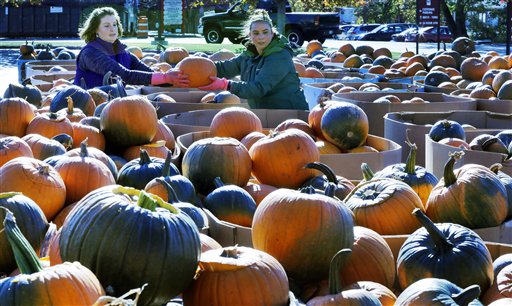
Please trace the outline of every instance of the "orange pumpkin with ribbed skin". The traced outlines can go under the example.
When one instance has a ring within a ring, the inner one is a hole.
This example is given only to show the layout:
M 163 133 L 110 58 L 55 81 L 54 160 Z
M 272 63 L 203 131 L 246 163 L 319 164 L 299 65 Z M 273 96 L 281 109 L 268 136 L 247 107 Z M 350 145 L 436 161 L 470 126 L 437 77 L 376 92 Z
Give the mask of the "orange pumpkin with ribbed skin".
M 25 141 L 20 138 L 16 136 L 8 136 L 6 137 L 0 138 L 0 167 L 7 162 L 12 159 L 23 156 L 28 157 L 33 157 L 32 151 L 29 145 Z
M 164 140 L 165 142 L 165 146 L 170 150 L 174 150 L 175 148 L 175 137 L 172 131 L 162 120 L 158 120 L 157 125 L 157 132 L 155 136 L 153 138 L 151 142 L 155 143 L 160 140 Z
M 62 259 L 60 256 L 60 252 L 59 241 L 61 234 L 60 228 L 52 238 L 51 238 L 48 251 L 48 255 L 50 262 L 50 266 L 54 266 L 62 263 Z
M 463 79 L 474 81 L 481 81 L 483 76 L 489 69 L 488 64 L 484 61 L 478 58 L 472 57 L 467 57 L 461 64 L 460 68 L 461 74 Z
M 102 162 L 111 172 L 115 180 L 117 177 L 117 167 L 113 159 L 101 150 L 97 148 L 89 146 L 87 141 L 82 141 L 79 148 L 72 149 L 64 154 L 67 157 L 74 157 L 78 156 L 78 157 L 82 156 L 94 158 Z
M 297 119 L 293 118 L 291 119 L 287 119 L 279 124 L 275 127 L 274 131 L 284 131 L 284 130 L 293 128 L 301 130 L 312 137 L 312 139 L 315 139 L 315 133 L 313 129 L 304 121 L 300 119 Z
M 70 212 L 76 205 L 79 202 L 77 202 L 64 206 L 53 219 L 52 221 L 57 227 L 58 228 L 62 227 L 67 216 Z
M 184 58 L 176 65 L 176 69 L 178 69 L 189 76 L 190 83 L 189 84 L 190 88 L 197 88 L 197 87 L 209 85 L 212 81 L 210 77 L 217 77 L 217 70 L 215 64 L 211 59 L 202 57 L 190 56 Z
M 322 50 L 323 50 L 323 47 L 321 42 L 317 40 L 312 40 L 307 43 L 306 49 L 306 53 L 311 57 L 312 54 L 317 51 Z
M 34 111 L 30 103 L 28 103 L 25 99 L 19 98 L 7 98 L 5 99 L 0 99 L 0 134 L 10 135 L 15 136 L 21 137 L 25 135 L 26 129 L 28 125 L 35 115 Z
M 159 60 L 161 62 L 166 62 L 169 64 L 174 65 L 178 63 L 185 58 L 189 56 L 189 54 L 187 50 L 181 47 L 171 47 L 160 53 Z
M 315 170 L 303 168 L 308 163 L 320 160 L 320 154 L 314 142 L 309 135 L 300 130 L 294 129 L 290 129 L 280 132 L 272 132 L 264 138 L 253 144 L 249 152 L 253 163 L 252 170 L 253 175 L 259 182 L 277 187 L 282 187 L 295 189 L 299 187 L 309 178 L 315 176 Z
M 128 96 L 121 98 L 116 98 L 110 101 L 101 112 L 100 119 L 101 130 L 108 144 L 114 147 L 126 147 L 134 145 L 142 145 L 151 142 L 157 132 L 157 125 L 158 117 L 155 109 L 145 96 Z
M 132 146 L 126 149 L 123 154 L 123 158 L 129 161 L 140 157 L 140 150 L 142 149 L 146 150 L 149 156 L 154 157 L 158 157 L 164 159 L 167 157 L 169 150 L 165 145 L 165 141 L 162 140 L 155 143 L 152 143 L 139 146 Z
M 512 264 L 509 264 L 501 269 L 495 276 L 494 282 L 485 293 L 482 298 L 482 302 L 488 305 L 493 302 L 505 298 L 512 298 L 512 293 L 510 289 L 512 286 Z
M 201 252 L 204 253 L 210 250 L 217 249 L 221 249 L 222 247 L 216 240 L 205 234 L 201 233 L 198 235 L 200 236 L 201 244 Z
M 207 251 L 201 255 L 198 275 L 183 294 L 183 300 L 185 305 L 209 305 L 213 306 L 228 305 L 288 305 L 289 293 L 288 277 L 283 267 L 275 258 L 261 251 L 246 247 L 239 247 L 235 246 Z
M 262 200 L 269 194 L 279 188 L 269 185 L 263 184 L 258 184 L 250 182 L 245 186 L 242 188 L 247 191 L 255 201 L 258 206 Z
M 384 178 L 385 179 L 374 179 L 356 186 L 344 200 L 345 204 L 354 212 L 356 224 L 369 228 L 382 235 L 389 235 L 410 234 L 420 227 L 421 225 L 411 213 L 413 209 L 418 208 L 424 211 L 424 208 L 420 198 L 412 188 L 407 184 L 397 180 Z M 384 215 L 387 222 L 381 222 Z
M 66 116 L 71 122 L 78 122 L 82 119 L 86 117 L 85 113 L 79 108 L 74 107 L 73 103 L 73 99 L 70 97 L 67 98 L 68 105 L 67 108 L 64 108 L 57 111 L 58 114 Z
M 73 133 L 73 148 L 79 148 L 81 143 L 86 139 L 89 146 L 94 147 L 98 149 L 104 151 L 106 143 L 105 138 L 102 132 L 97 128 L 83 124 L 74 122 L 72 123 Z
M 387 287 L 379 283 L 370 281 L 359 281 L 348 285 L 343 288 L 344 291 L 354 289 L 361 289 L 365 290 L 369 292 L 377 298 L 383 306 L 394 306 L 397 298 L 396 296 L 390 288 L 394 287 Z
M 330 100 L 326 101 L 322 101 L 320 102 L 311 109 L 308 115 L 308 123 L 313 130 L 316 136 L 322 136 L 321 125 L 321 120 L 323 115 L 329 106 L 337 102 Z
M 71 121 L 63 115 L 55 113 L 46 113 L 35 116 L 30 122 L 26 130 L 26 134 L 36 133 L 46 137 L 51 138 L 59 134 L 64 133 L 73 136 L 73 130 Z
M 262 132 L 263 130 L 261 120 L 251 111 L 247 109 L 239 107 L 230 107 L 220 110 L 214 117 L 210 125 L 210 135 L 213 137 L 231 137 L 240 140 L 248 134 L 255 131 Z
M 328 141 L 324 139 L 318 139 L 315 143 L 321 155 L 322 154 L 339 154 L 344 152 L 335 145 Z
M 66 188 L 64 182 L 57 171 L 54 168 L 43 162 L 34 158 L 26 157 L 18 157 L 4 164 L 0 169 L 0 176 L 2 179 L 0 186 L 0 192 L 9 192 L 14 191 L 21 192 L 39 205 L 48 220 L 52 220 L 55 215 L 61 210 L 65 203 L 66 193 Z
M 252 132 L 248 134 L 241 139 L 240 142 L 249 150 L 254 143 L 261 139 L 265 137 L 266 135 L 261 132 Z
M 28 144 L 31 149 L 33 157 L 40 160 L 43 160 L 49 157 L 57 155 L 61 155 L 66 153 L 66 148 L 61 143 L 57 141 L 38 134 L 28 134 L 20 138 Z

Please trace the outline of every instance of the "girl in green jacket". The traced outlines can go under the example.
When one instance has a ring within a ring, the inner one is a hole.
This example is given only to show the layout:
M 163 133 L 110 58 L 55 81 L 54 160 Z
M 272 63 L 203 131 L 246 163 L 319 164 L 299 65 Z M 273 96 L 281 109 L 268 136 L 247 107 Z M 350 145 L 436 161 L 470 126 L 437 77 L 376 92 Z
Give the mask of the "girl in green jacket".
M 245 25 L 246 33 L 249 38 L 245 51 L 232 59 L 216 62 L 217 77 L 211 77 L 212 83 L 198 89 L 205 90 L 228 90 L 241 98 L 247 99 L 251 108 L 266 109 L 300 109 L 307 110 L 308 106 L 301 88 L 299 78 L 292 60 L 293 52 L 286 38 L 276 32 L 272 25 L 272 22 L 266 10 L 256 9 Z M 226 80 L 240 74 L 241 81 Z

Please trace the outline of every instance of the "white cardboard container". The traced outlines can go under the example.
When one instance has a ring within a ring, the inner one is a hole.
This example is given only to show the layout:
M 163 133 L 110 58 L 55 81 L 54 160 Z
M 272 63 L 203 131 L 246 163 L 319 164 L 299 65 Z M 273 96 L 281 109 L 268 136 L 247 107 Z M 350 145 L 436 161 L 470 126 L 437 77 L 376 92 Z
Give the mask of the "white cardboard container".
M 72 59 L 73 60 L 36 60 L 27 62 L 25 66 L 26 72 L 26 79 L 34 75 L 44 74 L 48 72 L 52 67 L 56 66 L 60 66 L 66 69 L 71 72 L 76 70 L 76 60 Z
M 75 76 L 75 71 L 60 71 L 62 72 L 52 73 L 47 72 L 30 76 L 30 80 L 32 85 L 36 86 L 38 88 L 43 92 L 48 92 L 53 86 L 53 81 L 60 79 L 72 80 Z
M 512 100 L 501 100 L 497 99 L 493 100 L 487 99 L 476 99 L 477 104 L 477 108 L 478 110 L 489 111 L 499 113 L 511 114 L 512 112 Z
M 410 141 L 416 144 L 418 149 L 416 159 L 416 163 L 422 166 L 426 166 L 426 147 L 425 134 L 429 133 L 431 126 L 439 120 L 446 119 L 456 121 L 462 124 L 468 124 L 474 126 L 477 130 L 466 130 L 466 139 L 468 143 L 477 136 L 483 133 L 495 134 L 501 130 L 512 127 L 512 115 L 494 113 L 482 111 L 450 111 L 446 112 L 403 112 L 389 113 L 385 115 L 384 120 L 385 125 L 384 137 L 397 143 L 403 146 L 402 155 L 402 162 L 405 162 L 409 152 L 409 149 L 405 147 L 406 135 L 408 129 Z M 442 165 L 447 158 L 444 157 L 440 160 Z M 489 152 L 479 152 L 482 153 L 489 154 Z
M 351 71 L 347 70 L 345 71 L 341 71 L 337 72 L 333 71 L 328 71 L 322 72 L 325 76 L 322 78 L 313 78 L 299 77 L 301 84 L 317 83 L 328 82 L 360 82 L 364 81 L 369 82 L 378 82 L 381 77 L 376 74 L 364 73 L 356 71 Z
M 172 130 L 175 137 L 185 134 L 193 132 L 208 131 L 213 118 L 221 109 L 211 109 L 209 110 L 199 110 L 172 114 L 164 116 L 161 120 Z M 263 128 L 274 128 L 284 120 L 292 118 L 300 119 L 307 122 L 309 112 L 302 110 L 291 110 L 269 109 L 251 109 L 261 121 Z M 234 104 L 231 106 L 238 106 L 238 104 Z
M 411 112 L 447 112 L 453 110 L 476 110 L 476 101 L 468 98 L 447 95 L 441 93 L 397 92 L 393 93 L 381 92 L 354 92 L 350 93 L 337 93 L 332 96 L 332 100 L 343 101 L 352 103 L 362 108 L 368 117 L 369 123 L 369 133 L 373 135 L 384 136 L 384 117 L 387 113 L 408 111 Z M 407 104 L 400 103 L 392 104 L 372 103 L 378 98 L 389 94 L 393 94 L 402 100 L 408 100 L 414 97 L 419 97 L 432 103 L 414 104 Z M 403 142 L 398 144 L 403 146 Z
M 400 163 L 401 152 L 402 148 L 396 143 L 380 137 L 369 135 L 366 143 L 381 152 L 354 153 L 334 154 L 320 154 L 320 162 L 327 164 L 337 174 L 354 181 L 362 179 L 362 174 L 360 166 L 364 162 L 368 164 L 372 170 L 377 171 L 381 170 L 389 165 Z M 181 153 L 185 153 L 188 147 L 195 141 L 205 138 L 210 137 L 209 131 L 205 131 L 189 133 L 181 135 L 176 138 L 176 142 L 180 149 Z

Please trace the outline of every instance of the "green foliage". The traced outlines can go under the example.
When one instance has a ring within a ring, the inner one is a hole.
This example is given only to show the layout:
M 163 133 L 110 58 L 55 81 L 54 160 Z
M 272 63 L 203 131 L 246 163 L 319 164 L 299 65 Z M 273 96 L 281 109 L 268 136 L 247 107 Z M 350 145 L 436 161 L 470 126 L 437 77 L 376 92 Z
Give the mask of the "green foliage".
M 24 0 L 0 0 L 0 6 L 11 5 L 18 7 L 24 3 L 24 2 L 28 2 L 32 5 L 39 5 L 44 1 L 42 0 L 28 0 L 30 1 Z

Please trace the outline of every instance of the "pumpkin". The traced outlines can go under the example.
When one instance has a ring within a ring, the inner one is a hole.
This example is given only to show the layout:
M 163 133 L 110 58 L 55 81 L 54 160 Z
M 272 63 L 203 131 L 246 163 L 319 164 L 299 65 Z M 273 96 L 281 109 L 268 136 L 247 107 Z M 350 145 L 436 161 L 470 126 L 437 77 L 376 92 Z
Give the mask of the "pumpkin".
M 325 190 L 329 182 L 330 183 L 335 183 L 335 188 L 334 195 L 339 199 L 344 199 L 355 187 L 353 183 L 347 179 L 341 176 L 337 176 L 331 168 L 327 165 L 323 163 L 317 162 L 305 164 L 305 168 L 318 170 L 323 174 L 310 179 L 303 184 L 303 187 L 310 185 L 316 189 Z
M 25 135 L 21 139 L 31 148 L 32 156 L 37 159 L 42 160 L 53 156 L 62 155 L 66 153 L 66 148 L 61 143 L 57 141 L 38 134 L 32 134 L 34 133 Z
M 376 296 L 366 290 L 360 289 L 352 289 L 343 291 L 341 282 L 338 271 L 344 266 L 347 255 L 351 252 L 350 249 L 342 249 L 334 255 L 330 264 L 329 277 L 329 291 L 327 295 L 315 297 L 308 301 L 307 305 L 315 306 L 326 305 L 382 305 Z
M 444 138 L 440 140 L 439 139 L 438 143 L 447 145 L 468 150 L 469 148 L 469 144 L 465 141 L 461 139 L 457 138 Z
M 70 204 L 79 200 L 90 192 L 101 187 L 114 184 L 116 181 L 110 169 L 101 161 L 95 158 L 89 156 L 85 144 L 81 149 L 79 156 L 71 156 L 67 158 L 61 159 L 55 164 L 55 169 L 60 175 L 66 186 L 66 203 Z M 82 180 L 77 178 L 86 178 Z
M 63 134 L 59 134 L 53 137 L 51 138 L 56 141 L 63 145 L 66 151 L 72 148 L 73 144 L 73 139 L 70 135 L 62 133 Z
M 220 177 L 215 177 L 214 182 L 216 189 L 207 195 L 204 201 L 204 206 L 214 214 L 218 219 L 239 225 L 241 226 L 250 227 L 252 223 L 254 213 L 256 209 L 256 203 L 249 193 L 239 186 L 233 185 L 224 185 Z
M 463 129 L 462 125 L 455 121 L 449 120 L 443 119 L 445 120 L 440 120 L 435 123 L 431 128 L 428 134 L 432 140 L 437 142 L 442 139 L 447 138 L 456 138 L 461 139 L 465 141 L 466 140 L 464 128 Z
M 421 200 L 411 187 L 403 182 L 392 179 L 373 179 L 356 186 L 344 200 L 345 205 L 353 211 L 356 224 L 373 230 L 382 235 L 387 235 L 410 234 L 420 227 L 419 222 L 410 213 L 416 208 L 424 210 Z
M 184 48 L 180 47 L 170 47 L 160 53 L 159 58 L 159 62 L 167 62 L 168 64 L 175 65 L 185 58 L 189 56 L 189 55 L 188 51 Z
M 14 217 L 12 213 L 8 212 L 4 222 L 6 234 L 9 240 L 21 273 L 22 274 L 5 279 L 0 282 L 0 299 L 4 305 L 39 305 L 43 304 L 60 305 L 91 305 L 95 303 L 97 299 L 105 293 L 100 283 L 94 274 L 78 262 L 66 263 L 44 269 L 35 252 L 29 247 L 29 243 L 17 225 Z
M 73 149 L 63 154 L 67 157 L 73 157 L 77 156 L 86 157 L 91 157 L 96 159 L 102 162 L 110 171 L 116 180 L 118 174 L 116 165 L 113 160 L 109 156 L 99 149 L 94 147 L 90 146 L 86 140 L 85 140 L 80 143 L 80 147 Z
M 26 134 L 26 129 L 28 125 L 35 115 L 34 111 L 32 107 L 25 99 L 21 98 L 7 98 L 3 99 L 0 99 L 0 134 L 10 135 L 15 136 L 21 137 Z
M 475 150 L 493 152 L 499 153 L 507 155 L 509 154 L 507 147 L 498 137 L 488 134 L 480 134 L 473 139 L 469 144 L 470 150 Z
M 99 117 L 91 116 L 87 116 L 79 121 L 79 123 L 84 125 L 94 127 L 98 129 L 98 130 L 101 128 L 100 123 L 100 119 Z
M 270 132 L 269 135 L 253 144 L 249 152 L 252 162 L 252 173 L 259 182 L 277 187 L 291 188 L 295 189 L 302 185 L 308 179 L 315 175 L 315 170 L 303 168 L 308 163 L 320 161 L 320 156 L 319 152 L 310 136 L 301 130 L 293 129 L 289 129 L 281 132 Z
M 148 155 L 152 157 L 156 157 L 165 159 L 167 155 L 170 151 L 165 145 L 165 140 L 161 140 L 154 143 L 150 143 L 142 145 L 132 146 L 128 147 L 123 153 L 123 158 L 130 161 L 139 157 L 141 149 L 145 150 L 148 154 Z
M 4 164 L 0 169 L 0 176 L 2 179 L 0 186 L 0 192 L 9 192 L 13 191 L 20 192 L 34 201 L 43 211 L 48 221 L 51 220 L 65 204 L 66 194 L 66 187 L 59 173 L 52 167 L 42 161 L 28 157 L 18 157 Z
M 321 127 L 323 138 L 335 144 L 342 150 L 349 150 L 365 144 L 368 135 L 369 127 L 367 115 L 365 113 L 360 107 L 354 104 L 346 102 L 338 102 L 328 107 L 323 115 L 321 121 Z
M 7 214 L 7 208 L 16 217 L 17 223 L 21 231 L 28 241 L 28 245 L 38 252 L 43 243 L 45 234 L 49 227 L 48 222 L 41 208 L 30 198 L 18 192 L 2 192 L 0 195 L 0 220 L 4 220 Z M 3 252 L 0 252 L 0 277 L 13 271 L 16 267 L 16 262 L 11 248 L 6 235 L 3 222 L 0 225 L 0 248 Z
M 215 64 L 211 59 L 202 57 L 188 56 L 179 61 L 176 66 L 176 69 L 181 70 L 182 73 L 188 75 L 190 81 L 189 86 L 191 88 L 195 88 L 208 85 L 213 81 L 209 77 L 217 77 L 217 70 Z
M 255 142 L 265 137 L 266 136 L 265 134 L 261 132 L 256 131 L 248 134 L 241 139 L 240 142 L 249 150 Z
M 216 249 L 205 252 L 201 256 L 198 276 L 183 294 L 183 300 L 186 305 L 274 305 L 288 305 L 289 292 L 288 279 L 282 265 L 274 258 L 264 252 L 250 248 L 233 246 L 220 249 Z
M 64 134 L 73 135 L 73 130 L 71 122 L 63 115 L 55 113 L 45 113 L 38 115 L 31 120 L 26 130 L 26 134 L 33 134 L 31 133 L 39 134 L 48 138 L 51 138 L 59 134 L 66 133 Z
M 496 273 L 495 277 L 495 281 L 485 293 L 482 298 L 482 301 L 487 305 L 497 300 L 505 298 L 512 298 L 512 294 L 510 290 L 512 283 L 512 263 L 504 267 L 498 272 Z
M 277 189 L 276 187 L 269 185 L 251 182 L 250 182 L 245 186 L 244 185 L 243 189 L 248 192 L 255 201 L 256 205 L 259 205 L 262 200 L 269 194 Z
M 409 154 L 405 163 L 401 163 L 388 166 L 374 174 L 374 178 L 390 178 L 402 181 L 410 186 L 420 198 L 424 206 L 426 204 L 431 191 L 438 182 L 438 179 L 431 173 L 427 171 L 424 167 L 415 164 L 416 159 L 417 145 L 406 141 L 410 148 Z
M 156 143 L 161 140 L 165 141 L 165 146 L 170 150 L 174 150 L 175 148 L 175 138 L 173 133 L 169 127 L 161 120 L 157 120 L 157 132 L 153 138 L 151 142 Z
M 246 148 L 237 139 L 222 137 L 214 137 L 212 138 L 206 138 L 196 141 L 188 148 L 183 157 L 182 162 L 182 169 L 183 175 L 190 179 L 200 194 L 206 195 L 215 189 L 213 178 L 220 177 L 223 182 L 227 184 L 233 184 L 239 186 L 245 186 L 250 178 L 252 166 L 251 158 Z
M 78 148 L 83 141 L 87 140 L 87 144 L 91 147 L 94 147 L 102 151 L 104 150 L 106 145 L 106 141 L 104 136 L 102 132 L 97 128 L 92 126 L 85 125 L 80 123 L 72 123 L 73 133 L 73 148 Z
M 499 225 L 504 221 L 508 213 L 507 192 L 504 186 L 496 175 L 486 167 L 474 164 L 467 164 L 456 170 L 453 170 L 455 161 L 465 154 L 461 151 L 453 153 L 444 168 L 444 176 L 432 190 L 426 205 L 426 214 L 435 222 L 449 222 L 456 223 L 471 228 L 478 228 L 491 227 Z
M 158 120 L 156 111 L 152 104 L 148 101 L 146 97 L 137 95 L 120 98 L 116 98 L 107 103 L 100 116 L 101 130 L 105 137 L 108 144 L 114 148 L 121 147 L 126 147 L 134 145 L 142 145 L 151 142 L 157 132 L 158 126 Z
M 427 305 L 481 305 L 478 300 L 481 291 L 478 285 L 473 285 L 463 289 L 448 280 L 437 278 L 424 278 L 412 284 L 403 291 L 398 297 L 395 305 L 400 306 Z
M 12 159 L 23 156 L 29 157 L 33 157 L 32 151 L 29 145 L 22 139 L 16 136 L 9 136 L 0 138 L 0 167 L 7 162 Z
M 240 140 L 248 134 L 255 131 L 259 132 L 263 132 L 261 120 L 251 111 L 245 108 L 239 107 L 230 107 L 221 110 L 213 116 L 210 126 L 210 135 L 213 137 L 231 137 Z
M 343 290 L 358 289 L 362 289 L 368 291 L 373 295 L 380 301 L 383 306 L 394 306 L 397 298 L 395 294 L 391 291 L 390 287 L 387 287 L 379 283 L 370 281 L 358 281 L 347 286 L 343 287 Z
M 109 95 L 104 91 L 99 88 L 95 87 L 95 88 L 88 89 L 87 91 L 91 96 L 97 107 L 100 104 L 109 100 Z
M 489 167 L 490 170 L 497 175 L 497 176 L 505 188 L 507 193 L 507 211 L 508 211 L 506 219 L 508 219 L 512 217 L 512 177 L 500 170 L 502 167 L 502 165 L 498 163 L 499 164 L 494 164 Z
M 482 239 L 473 231 L 463 226 L 452 223 L 442 223 L 434 224 L 420 209 L 415 209 L 413 214 L 421 223 L 423 227 L 419 229 L 409 236 L 400 249 L 397 259 L 397 274 L 400 286 L 404 289 L 422 278 L 430 277 L 446 279 L 463 288 L 476 284 L 484 291 L 491 285 L 493 278 L 492 258 Z
M 330 100 L 326 100 L 328 101 L 321 101 L 311 109 L 308 115 L 308 123 L 313 130 L 316 136 L 322 136 L 321 123 L 322 117 L 325 112 L 329 106 L 337 102 Z
M 90 269 L 98 278 L 103 286 L 110 288 L 114 296 L 118 296 L 134 288 L 140 288 L 145 282 L 152 285 L 145 287 L 139 298 L 138 305 L 159 305 L 164 304 L 188 287 L 195 274 L 200 255 L 200 241 L 197 227 L 190 218 L 160 198 L 135 189 L 116 185 L 111 185 L 95 190 L 84 197 L 70 213 L 61 229 L 60 252 L 63 261 L 78 261 Z M 120 235 L 120 233 L 130 233 L 127 235 Z
M 81 109 L 86 116 L 90 116 L 94 114 L 94 112 L 96 105 L 91 95 L 87 91 L 80 87 L 76 85 L 70 85 L 58 91 L 58 92 L 52 100 L 50 106 L 50 112 L 56 112 L 62 109 L 68 109 L 68 111 L 73 108 L 77 108 Z
M 147 183 L 153 179 L 162 176 L 163 173 L 168 171 L 169 175 L 173 175 L 180 174 L 178 169 L 171 163 L 171 153 L 169 152 L 165 160 L 157 157 L 150 157 L 145 150 L 141 149 L 139 158 L 130 161 L 123 165 L 123 166 L 118 172 L 117 183 L 124 186 L 133 187 L 137 189 L 144 189 Z M 170 170 L 164 170 L 167 166 Z
M 70 212 L 76 205 L 79 202 L 77 202 L 67 205 L 60 210 L 57 215 L 53 218 L 52 223 L 54 223 L 57 227 L 58 228 L 62 227 L 66 218 Z
M 201 253 L 205 253 L 207 251 L 215 249 L 221 249 L 222 247 L 216 240 L 205 234 L 201 233 L 200 232 L 201 248 Z
M 276 190 L 265 197 L 256 210 L 253 218 L 252 229 L 252 241 L 254 248 L 267 252 L 281 263 L 287 272 L 288 276 L 300 282 L 321 280 L 328 277 L 330 260 L 337 251 L 344 248 L 351 248 L 354 240 L 354 221 L 350 210 L 337 200 L 331 197 L 315 193 L 314 188 L 305 188 L 302 192 L 283 188 Z
M 62 262 L 62 260 L 60 256 L 59 239 L 60 241 L 61 231 L 57 230 L 55 234 L 51 239 L 48 248 L 48 255 L 50 262 L 50 266 L 52 266 L 63 263 Z
M 512 141 L 512 129 L 506 129 L 508 130 L 503 130 L 499 132 L 496 136 L 497 137 L 508 147 Z
M 59 110 L 58 109 L 57 113 L 65 116 L 72 122 L 78 122 L 82 119 L 86 117 L 85 113 L 80 109 L 74 107 L 74 103 L 72 98 L 68 96 L 67 101 L 68 104 L 67 107 Z
M 192 182 L 186 177 L 182 175 L 176 174 L 171 174 L 170 169 L 172 168 L 164 166 L 162 172 L 162 176 L 153 179 L 146 184 L 144 190 L 160 197 L 163 199 L 169 199 L 168 190 L 166 186 L 160 179 L 161 179 L 171 186 L 176 194 L 178 199 L 183 202 L 191 203 L 199 207 L 203 207 L 201 201 L 197 195 L 195 188 Z
M 40 89 L 33 85 L 28 84 L 26 85 L 10 83 L 3 96 L 5 98 L 20 98 L 24 99 L 29 103 L 37 107 L 41 106 L 42 97 L 42 93 Z
M 283 131 L 287 129 L 294 128 L 301 130 L 307 134 L 310 135 L 313 140 L 315 140 L 315 133 L 313 129 L 309 126 L 309 124 L 304 121 L 300 119 L 290 118 L 292 119 L 287 119 L 282 122 L 275 127 L 274 131 Z

